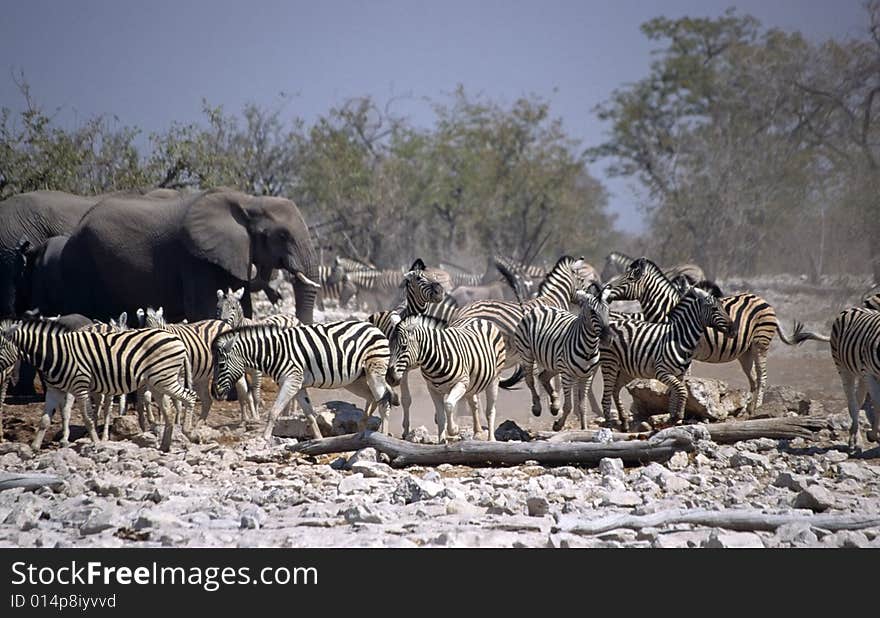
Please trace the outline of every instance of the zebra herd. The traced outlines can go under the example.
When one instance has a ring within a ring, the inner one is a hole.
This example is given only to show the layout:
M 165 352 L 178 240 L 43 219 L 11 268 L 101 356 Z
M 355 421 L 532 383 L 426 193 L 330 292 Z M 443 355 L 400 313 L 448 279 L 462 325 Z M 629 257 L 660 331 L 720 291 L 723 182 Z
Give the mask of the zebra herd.
M 761 407 L 767 379 L 767 354 L 774 335 L 790 346 L 809 340 L 829 341 L 853 417 L 850 446 L 858 446 L 858 412 L 863 407 L 872 423 L 868 438 L 877 441 L 880 431 L 872 401 L 880 401 L 880 293 L 866 297 L 863 307 L 847 309 L 835 320 L 829 337 L 806 332 L 797 321 L 792 335 L 785 334 L 771 305 L 753 293 L 723 296 L 712 282 L 692 280 L 703 272 L 688 266 L 665 272 L 647 258 L 630 259 L 615 252 L 602 273 L 611 278 L 602 285 L 595 270 L 581 258 L 563 256 L 545 272 L 506 259 L 495 263 L 517 299 L 491 298 L 460 304 L 448 293 L 453 285 L 481 284 L 416 261 L 405 272 L 357 269 L 339 258 L 322 277 L 322 285 L 404 291 L 404 303 L 393 309 L 374 312 L 365 319 L 305 324 L 284 313 L 259 320 L 247 320 L 240 304 L 245 290 L 217 290 L 217 319 L 166 325 L 161 308 L 137 310 L 139 328 L 127 329 L 125 315 L 114 325 L 77 323 L 75 318 L 3 320 L 0 324 L 0 377 L 3 389 L 18 362 L 25 361 L 37 368 L 47 388 L 47 397 L 34 445 L 37 449 L 56 409 L 62 410 L 63 441 L 67 441 L 71 408 L 79 401 L 89 436 L 97 442 L 98 411 L 102 411 L 106 440 L 112 399 L 118 396 L 122 413 L 126 395 L 137 392 L 139 424 L 145 430 L 155 423 L 150 405 L 155 399 L 164 423 L 160 448 L 169 450 L 176 421 L 185 433 L 206 420 L 214 400 L 223 399 L 235 387 L 243 421 L 258 419 L 261 413 L 260 383 L 265 374 L 278 384 L 278 394 L 268 413 L 262 436 L 271 438 L 277 418 L 298 402 L 315 437 L 322 437 L 307 390 L 344 388 L 365 399 L 367 415 L 378 411 L 381 431 L 390 433 L 390 406 L 403 405 L 403 435 L 409 433 L 411 398 L 407 375 L 418 368 L 434 402 L 438 441 L 445 441 L 461 433 L 455 419 L 456 404 L 464 398 L 472 412 L 474 433 L 493 441 L 498 388 L 511 388 L 523 378 L 531 394 L 533 415 L 541 415 L 542 401 L 534 378 L 549 396 L 551 415 L 563 414 L 552 425 L 558 431 L 576 407 L 582 429 L 587 426 L 586 401 L 608 423 L 628 430 L 632 418 L 619 399 L 620 390 L 634 378 L 651 378 L 663 382 L 670 391 L 668 410 L 672 422 L 681 422 L 687 397 L 687 374 L 694 359 L 717 364 L 738 360 L 750 383 L 749 413 Z M 611 312 L 612 301 L 638 300 L 641 313 Z M 594 398 L 591 386 L 597 371 L 604 377 L 601 406 Z M 485 430 L 480 416 L 480 394 L 484 395 Z M 190 423 L 197 400 L 202 406 L 198 419 Z M 500 373 L 513 368 L 515 373 L 503 380 Z

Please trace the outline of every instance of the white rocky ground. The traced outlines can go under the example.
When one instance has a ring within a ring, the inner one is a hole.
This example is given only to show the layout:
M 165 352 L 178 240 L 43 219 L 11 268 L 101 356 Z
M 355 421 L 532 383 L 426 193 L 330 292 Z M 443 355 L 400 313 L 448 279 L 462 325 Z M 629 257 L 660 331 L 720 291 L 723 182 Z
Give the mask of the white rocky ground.
M 67 448 L 34 452 L 22 443 L 0 443 L 0 468 L 8 472 L 36 471 L 55 474 L 66 480 L 60 487 L 31 490 L 14 489 L 0 492 L 0 546 L 134 546 L 281 547 L 366 546 L 685 547 L 880 547 L 880 528 L 834 533 L 807 525 L 786 526 L 774 532 L 738 532 L 682 525 L 636 531 L 619 529 L 589 537 L 564 532 L 572 522 L 619 513 L 645 514 L 672 508 L 750 508 L 772 513 L 822 513 L 880 514 L 880 463 L 878 449 L 864 453 L 876 459 L 850 457 L 844 451 L 803 442 L 757 439 L 731 446 L 710 445 L 697 454 L 678 453 L 668 462 L 624 469 L 620 460 L 604 460 L 598 468 L 523 466 L 475 468 L 455 466 L 394 468 L 378 461 L 374 449 L 317 461 L 292 454 L 285 447 L 296 440 L 276 438 L 270 447 L 255 432 L 205 430 L 202 445 L 179 438 L 168 455 L 156 450 L 153 435 L 95 445 L 84 439 Z M 835 416 L 834 431 L 824 430 L 820 443 L 844 435 L 846 418 Z

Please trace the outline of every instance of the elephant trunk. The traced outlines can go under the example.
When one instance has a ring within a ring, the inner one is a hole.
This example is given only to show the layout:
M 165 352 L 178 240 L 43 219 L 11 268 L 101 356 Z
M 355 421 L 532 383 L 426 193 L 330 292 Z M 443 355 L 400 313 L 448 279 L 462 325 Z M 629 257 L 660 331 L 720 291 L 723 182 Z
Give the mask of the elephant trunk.
M 313 312 L 317 293 L 317 289 L 313 286 L 303 282 L 299 278 L 295 278 L 293 284 L 295 301 L 297 318 L 304 323 L 313 323 Z

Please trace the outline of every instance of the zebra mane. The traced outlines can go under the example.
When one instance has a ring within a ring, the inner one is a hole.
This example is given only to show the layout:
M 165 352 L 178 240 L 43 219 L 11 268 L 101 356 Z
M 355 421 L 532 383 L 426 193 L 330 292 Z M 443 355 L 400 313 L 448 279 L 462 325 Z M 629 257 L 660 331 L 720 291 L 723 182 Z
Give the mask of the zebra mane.
M 575 262 L 575 258 L 569 255 L 562 255 L 557 261 L 553 267 L 548 272 L 544 279 L 541 283 L 538 290 L 538 295 L 540 296 L 547 292 L 549 286 L 552 286 L 551 280 L 565 271 L 564 269 L 568 268 Z
M 28 325 L 45 325 L 45 331 L 51 334 L 62 333 L 69 333 L 76 330 L 63 323 L 61 323 L 56 320 L 43 317 L 22 317 L 20 318 L 6 318 L 0 321 L 0 332 L 5 332 L 10 328 L 17 325 L 25 326 Z
M 225 346 L 230 339 L 244 335 L 248 335 L 253 333 L 260 334 L 269 333 L 276 334 L 286 329 L 278 325 L 269 323 L 256 323 L 258 324 L 243 325 L 236 328 L 224 331 L 218 334 L 212 342 L 212 349 L 217 346 Z
M 680 315 L 684 314 L 689 306 L 693 304 L 695 299 L 698 302 L 701 297 L 709 302 L 717 302 L 717 299 L 709 293 L 697 287 L 693 286 L 682 293 L 680 300 L 670 312 L 667 321 L 671 323 Z

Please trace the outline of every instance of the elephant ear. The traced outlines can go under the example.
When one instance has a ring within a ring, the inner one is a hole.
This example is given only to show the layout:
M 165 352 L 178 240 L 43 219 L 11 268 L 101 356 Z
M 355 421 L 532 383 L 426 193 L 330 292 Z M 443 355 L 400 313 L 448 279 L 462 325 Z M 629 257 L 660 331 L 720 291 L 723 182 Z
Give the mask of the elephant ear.
M 242 203 L 243 194 L 224 192 L 209 193 L 199 196 L 189 203 L 182 222 L 182 235 L 187 248 L 193 256 L 210 262 L 220 267 L 239 280 L 247 282 L 250 278 L 250 239 L 247 226 L 248 214 Z

